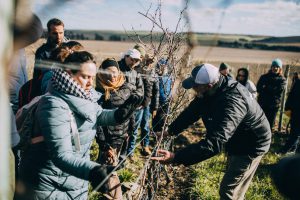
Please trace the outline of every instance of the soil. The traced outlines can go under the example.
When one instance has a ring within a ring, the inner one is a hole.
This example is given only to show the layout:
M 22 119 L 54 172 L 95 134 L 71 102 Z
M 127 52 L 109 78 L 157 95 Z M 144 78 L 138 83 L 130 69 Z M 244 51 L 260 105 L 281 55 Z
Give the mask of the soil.
M 182 165 L 176 166 L 167 166 L 166 168 L 168 172 L 168 175 L 172 181 L 167 185 L 166 175 L 162 174 L 161 176 L 162 180 L 160 182 L 159 186 L 159 190 L 155 199 L 176 200 L 183 200 L 192 199 L 189 194 L 189 189 L 193 183 L 193 179 L 191 171 L 191 166 L 186 167 Z M 174 150 L 179 149 L 190 144 L 200 141 L 204 133 L 204 128 L 202 123 L 197 123 L 185 131 L 179 136 L 174 141 L 175 145 Z

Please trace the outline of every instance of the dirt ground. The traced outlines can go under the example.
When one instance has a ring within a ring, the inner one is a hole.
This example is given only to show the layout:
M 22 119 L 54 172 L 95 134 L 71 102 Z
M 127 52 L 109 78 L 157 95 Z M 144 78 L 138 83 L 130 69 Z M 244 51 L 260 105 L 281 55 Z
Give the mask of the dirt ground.
M 159 190 L 155 199 L 182 200 L 191 199 L 188 191 L 194 182 L 191 176 L 191 167 L 186 167 L 182 165 L 173 166 L 172 167 L 168 166 L 166 167 L 168 174 L 169 178 L 172 180 L 170 184 L 167 184 L 166 177 L 163 173 L 160 178 L 162 179 L 160 183 Z M 175 139 L 175 145 L 174 149 L 179 149 L 190 144 L 199 142 L 204 133 L 205 128 L 202 123 L 196 123 L 181 134 Z

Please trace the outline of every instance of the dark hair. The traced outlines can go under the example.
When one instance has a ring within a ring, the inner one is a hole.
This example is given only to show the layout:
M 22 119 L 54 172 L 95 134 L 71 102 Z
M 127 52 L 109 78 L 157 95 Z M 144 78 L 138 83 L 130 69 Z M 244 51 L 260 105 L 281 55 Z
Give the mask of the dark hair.
M 64 28 L 64 24 L 60 19 L 54 18 L 50 19 L 47 23 L 47 28 L 49 33 L 50 31 L 50 29 L 51 25 L 58 26 L 62 25 Z
M 60 46 L 68 48 L 74 51 L 78 50 L 82 50 L 84 47 L 82 44 L 76 41 L 69 41 L 65 43 L 61 43 L 63 44 Z
M 92 54 L 86 51 L 80 51 L 76 52 L 76 51 L 72 53 L 71 53 L 65 58 L 64 62 L 65 64 L 67 63 L 80 64 L 88 62 L 92 62 L 96 64 L 94 57 Z M 78 69 L 73 69 L 70 71 L 74 74 L 78 72 L 80 70 Z
M 249 78 L 249 72 L 247 68 L 239 68 L 237 72 L 237 75 L 236 80 L 238 80 L 238 75 L 240 71 L 243 71 L 245 75 L 245 78 L 243 83 L 241 84 L 245 85 Z
M 53 61 L 64 62 L 64 61 L 69 55 L 75 51 L 82 50 L 84 47 L 79 42 L 75 41 L 70 41 L 66 43 L 63 43 L 60 47 L 56 48 L 52 53 L 51 51 L 51 55 L 49 59 Z
M 223 69 L 228 69 L 231 67 L 226 63 L 223 62 L 220 64 L 219 71 L 225 70 Z
M 113 58 L 109 58 L 105 59 L 102 63 L 99 68 L 105 69 L 111 66 L 114 66 L 118 68 L 119 70 L 119 66 L 117 61 Z

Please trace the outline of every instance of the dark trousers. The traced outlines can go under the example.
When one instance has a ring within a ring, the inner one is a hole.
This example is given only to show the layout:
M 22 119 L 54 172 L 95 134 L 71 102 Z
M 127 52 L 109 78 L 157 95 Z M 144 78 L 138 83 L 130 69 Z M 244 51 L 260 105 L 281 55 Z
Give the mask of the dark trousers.
M 160 104 L 162 105 L 158 108 L 157 113 L 152 122 L 153 131 L 155 132 L 159 132 L 163 130 L 162 129 L 166 119 L 169 107 L 169 102 L 165 102 L 164 104 Z
M 291 130 L 287 141 L 285 145 L 282 150 L 283 153 L 296 151 L 296 149 L 298 153 L 300 149 L 299 147 L 300 139 L 300 111 L 292 111 L 291 120 Z
M 273 128 L 275 123 L 276 115 L 279 109 L 279 107 L 270 108 L 264 107 L 262 107 L 263 110 L 270 124 L 271 131 Z

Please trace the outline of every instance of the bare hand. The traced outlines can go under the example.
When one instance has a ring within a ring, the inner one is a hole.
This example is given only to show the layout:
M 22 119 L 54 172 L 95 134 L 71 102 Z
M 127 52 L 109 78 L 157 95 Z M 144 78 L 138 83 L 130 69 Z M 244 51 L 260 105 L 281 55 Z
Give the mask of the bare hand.
M 162 155 L 158 157 L 151 157 L 151 160 L 155 160 L 160 162 L 162 164 L 170 164 L 173 160 L 175 156 L 175 154 L 166 150 L 161 149 L 160 148 L 157 152 L 158 155 Z
M 157 113 L 156 109 L 155 111 L 154 109 L 152 112 L 152 118 L 156 118 L 155 117 Z

